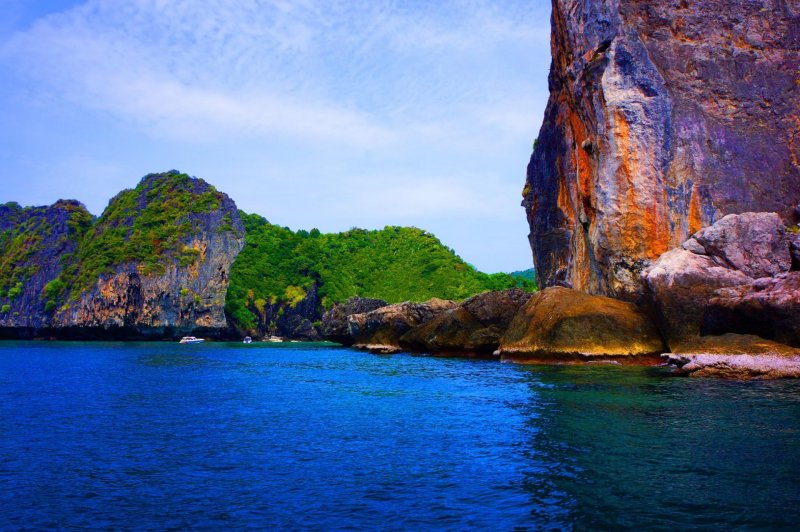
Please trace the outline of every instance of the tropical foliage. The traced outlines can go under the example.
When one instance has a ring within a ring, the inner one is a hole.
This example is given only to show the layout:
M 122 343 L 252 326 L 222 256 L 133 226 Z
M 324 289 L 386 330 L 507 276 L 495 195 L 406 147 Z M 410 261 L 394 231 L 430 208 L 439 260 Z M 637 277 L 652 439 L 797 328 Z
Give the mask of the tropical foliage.
M 315 229 L 295 231 L 272 224 L 260 216 L 240 213 L 246 229 L 246 245 L 233 264 L 226 302 L 226 311 L 236 324 L 244 328 L 252 327 L 256 319 L 256 313 L 268 303 L 285 302 L 296 305 L 315 284 L 324 308 L 354 296 L 381 298 L 391 303 L 409 300 L 422 301 L 435 297 L 458 300 L 488 290 L 518 287 L 534 290 L 534 282 L 502 273 L 488 274 L 480 272 L 460 258 L 431 234 L 415 227 L 387 227 L 381 230 L 352 229 L 342 233 L 324 234 Z

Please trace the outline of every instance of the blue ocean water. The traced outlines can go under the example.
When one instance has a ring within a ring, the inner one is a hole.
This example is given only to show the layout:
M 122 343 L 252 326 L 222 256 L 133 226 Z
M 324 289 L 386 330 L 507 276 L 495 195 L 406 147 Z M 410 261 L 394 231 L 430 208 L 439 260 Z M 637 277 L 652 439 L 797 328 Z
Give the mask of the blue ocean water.
M 604 366 L 564 367 L 525 367 L 491 361 L 372 355 L 324 345 L 294 344 L 229 344 L 0 342 L 0 528 L 103 528 L 476 529 L 605 528 L 796 528 L 800 522 L 800 381 L 737 382 L 669 377 L 663 369 Z

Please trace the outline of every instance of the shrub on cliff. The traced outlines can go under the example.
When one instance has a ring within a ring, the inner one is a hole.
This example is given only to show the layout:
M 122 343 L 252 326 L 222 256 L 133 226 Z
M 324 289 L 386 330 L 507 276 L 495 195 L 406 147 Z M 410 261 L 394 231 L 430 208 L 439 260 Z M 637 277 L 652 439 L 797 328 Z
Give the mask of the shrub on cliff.
M 146 175 L 136 188 L 124 190 L 112 198 L 92 230 L 88 232 L 75 255 L 75 259 L 66 270 L 62 280 L 72 288 L 74 296 L 95 283 L 100 274 L 112 272 L 115 265 L 134 261 L 145 274 L 162 273 L 167 264 L 176 261 L 183 267 L 193 263 L 200 252 L 180 243 L 197 230 L 190 215 L 204 214 L 219 208 L 223 195 L 205 182 L 173 170 L 165 173 Z

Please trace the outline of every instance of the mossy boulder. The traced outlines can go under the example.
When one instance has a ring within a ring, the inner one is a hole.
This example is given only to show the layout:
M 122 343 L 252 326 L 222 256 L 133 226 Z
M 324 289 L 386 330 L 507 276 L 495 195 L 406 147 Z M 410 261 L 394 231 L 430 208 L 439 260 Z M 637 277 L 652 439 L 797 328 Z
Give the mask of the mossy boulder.
M 500 344 L 499 353 L 504 360 L 534 363 L 563 362 L 582 362 L 607 359 L 642 362 L 648 359 L 656 361 L 665 348 L 662 338 L 652 320 L 634 304 L 601 296 L 596 296 L 563 287 L 552 287 L 535 294 L 513 319 Z

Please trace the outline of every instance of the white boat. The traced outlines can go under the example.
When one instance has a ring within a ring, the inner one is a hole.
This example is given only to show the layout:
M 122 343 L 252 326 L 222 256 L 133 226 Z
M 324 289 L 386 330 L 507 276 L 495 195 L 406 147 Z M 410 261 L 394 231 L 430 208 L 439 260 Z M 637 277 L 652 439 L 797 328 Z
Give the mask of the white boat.
M 204 339 L 191 336 L 186 336 L 182 338 L 181 339 L 179 343 L 182 344 L 191 344 L 200 343 L 204 342 Z
M 252 339 L 250 336 L 246 336 L 243 340 L 244 345 L 245 344 L 249 344 L 252 343 Z

